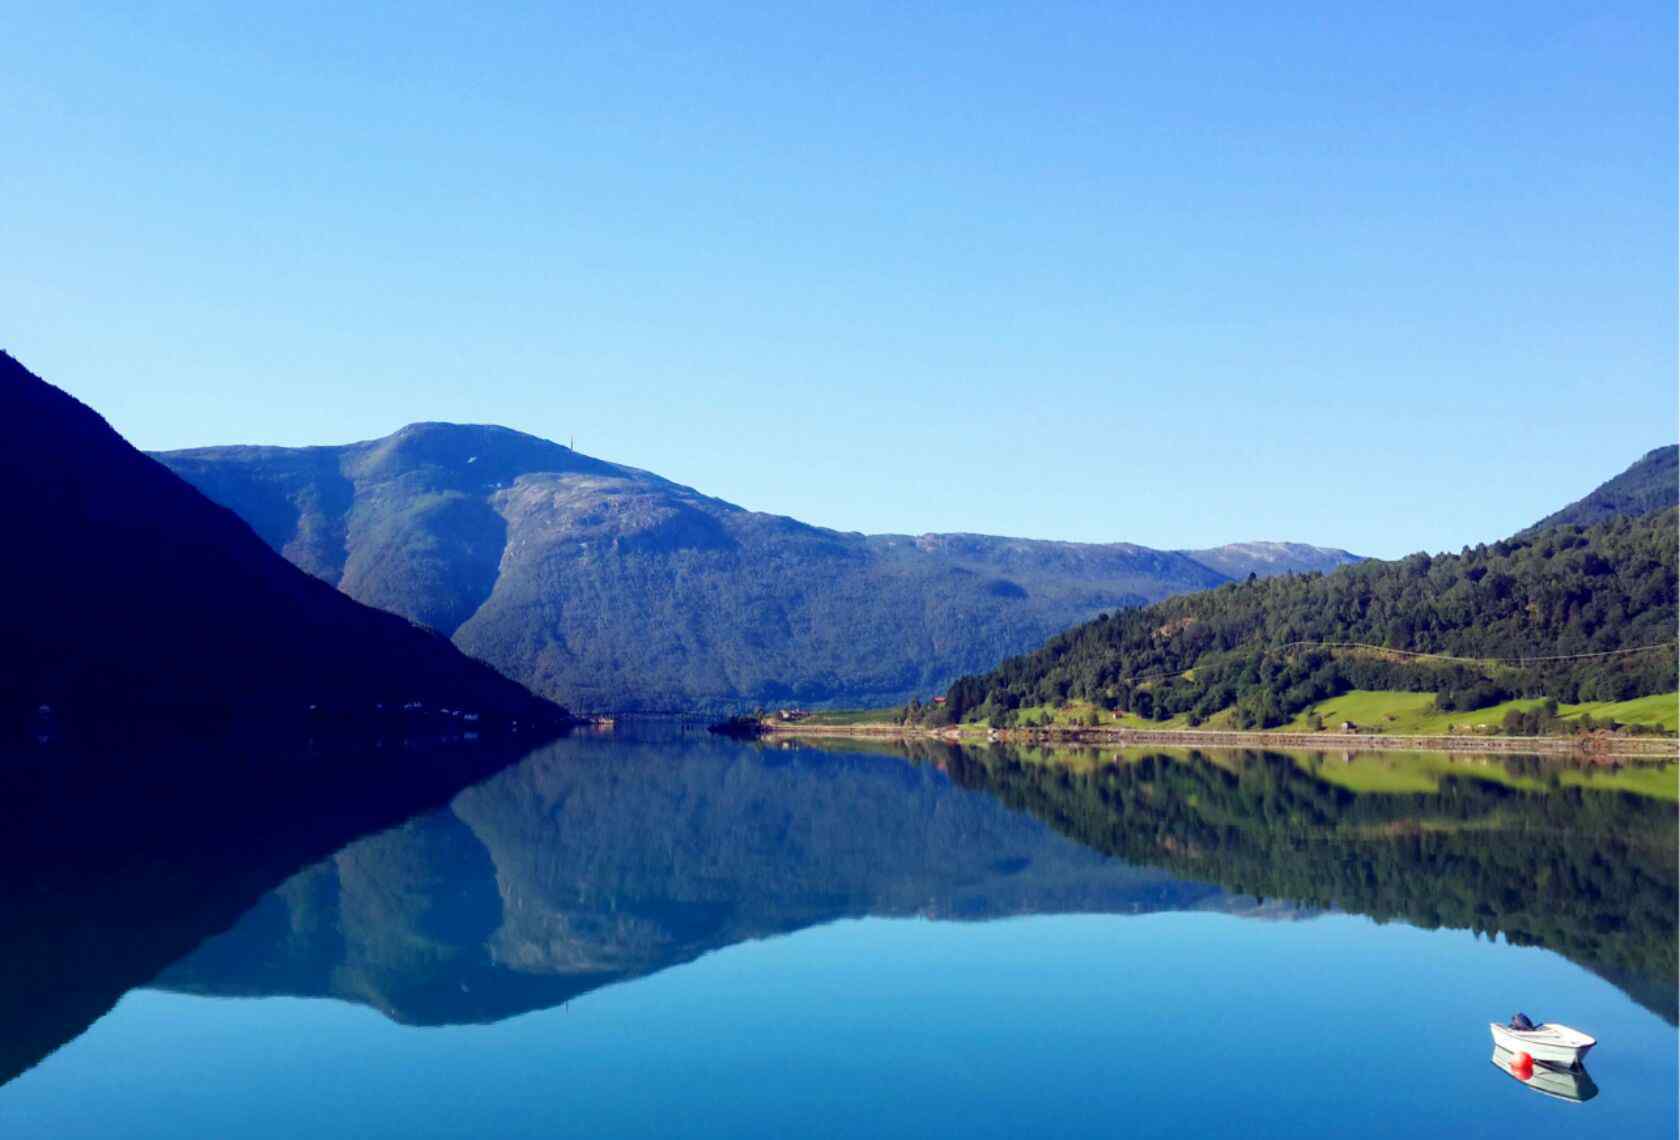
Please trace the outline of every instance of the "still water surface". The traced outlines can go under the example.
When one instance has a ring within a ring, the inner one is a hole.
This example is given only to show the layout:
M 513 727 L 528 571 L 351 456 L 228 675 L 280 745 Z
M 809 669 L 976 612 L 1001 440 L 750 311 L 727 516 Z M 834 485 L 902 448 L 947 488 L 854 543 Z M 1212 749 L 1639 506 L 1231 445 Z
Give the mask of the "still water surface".
M 1564 1127 L 1574 1135 L 1673 1136 L 1675 1116 L 1674 803 L 1648 778 L 1591 780 L 1520 761 L 1445 766 L 1437 759 L 1243 754 L 1063 755 L 924 747 L 898 755 L 739 745 L 692 734 L 634 733 L 561 741 L 458 793 L 445 807 L 350 841 L 324 860 L 279 858 L 326 841 L 333 829 L 280 827 L 278 792 L 246 824 L 246 842 L 178 843 L 187 819 L 162 820 L 149 857 L 105 865 L 43 855 L 34 875 L 9 878 L 8 956 L 28 967 L 11 980 L 0 1132 L 8 1136 L 822 1136 L 1401 1135 L 1449 1125 L 1457 1136 Z M 1579 1105 L 1543 1097 L 1492 1066 L 1486 1022 L 1520 1009 L 1587 1028 L 1602 1040 L 1587 1065 L 1598 1095 Z M 92 811 L 108 839 L 118 814 Z M 353 758 L 318 764 L 319 781 Z

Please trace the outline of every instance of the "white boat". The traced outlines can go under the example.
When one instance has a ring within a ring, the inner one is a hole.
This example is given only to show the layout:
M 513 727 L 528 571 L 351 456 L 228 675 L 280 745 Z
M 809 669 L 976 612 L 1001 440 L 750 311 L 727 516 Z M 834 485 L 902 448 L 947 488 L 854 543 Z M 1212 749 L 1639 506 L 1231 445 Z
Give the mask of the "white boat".
M 1527 1053 L 1534 1061 L 1571 1066 L 1579 1065 L 1586 1054 L 1596 1043 L 1595 1038 L 1566 1026 L 1553 1023 L 1544 1023 L 1527 1030 L 1520 1030 L 1496 1023 L 1489 1023 L 1494 1044 L 1514 1054 Z
M 1519 1064 L 1518 1055 L 1495 1045 L 1491 1059 L 1493 1064 L 1531 1090 L 1568 1102 L 1579 1103 L 1592 1099 L 1600 1091 L 1591 1077 L 1582 1067 L 1567 1068 L 1543 1062 L 1532 1062 L 1527 1065 Z

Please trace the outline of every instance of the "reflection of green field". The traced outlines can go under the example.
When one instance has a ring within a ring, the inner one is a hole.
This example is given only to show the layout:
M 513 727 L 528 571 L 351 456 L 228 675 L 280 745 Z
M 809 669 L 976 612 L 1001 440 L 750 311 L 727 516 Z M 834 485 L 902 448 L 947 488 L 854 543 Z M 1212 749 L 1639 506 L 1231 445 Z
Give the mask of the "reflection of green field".
M 1623 767 L 1579 767 L 1562 763 L 1549 766 L 1541 776 L 1517 775 L 1507 769 L 1503 757 L 1492 755 L 1432 753 L 1361 753 L 1345 760 L 1337 753 L 1330 757 L 1289 755 L 1314 777 L 1361 794 L 1431 793 L 1437 791 L 1444 776 L 1482 780 L 1524 790 L 1540 791 L 1555 783 L 1603 791 L 1622 791 L 1669 801 L 1680 801 L 1676 765 L 1668 764 Z
M 1297 767 L 1314 778 L 1358 794 L 1432 794 L 1439 791 L 1443 778 L 1473 779 L 1527 791 L 1543 791 L 1555 784 L 1601 791 L 1621 791 L 1670 802 L 1680 802 L 1680 769 L 1673 763 L 1618 766 L 1580 766 L 1568 760 L 1542 760 L 1537 775 L 1513 770 L 1512 758 L 1505 754 L 1425 752 L 1314 752 L 1267 749 L 1292 760 Z M 1148 755 L 1187 762 L 1193 755 L 1201 761 L 1237 771 L 1245 750 L 1144 746 L 1120 749 L 1067 746 L 1011 746 L 1010 754 L 1023 763 L 1060 766 L 1072 772 L 1087 772 L 1105 765 L 1131 763 Z
M 1564 758 L 1516 757 L 1505 753 L 1441 752 L 1366 752 L 1266 749 L 1269 754 L 1285 757 L 1311 778 L 1362 795 L 1406 795 L 1438 793 L 1445 778 L 1476 780 L 1526 792 L 1542 792 L 1555 787 L 1573 787 L 1602 792 L 1618 791 L 1672 803 L 1680 802 L 1680 764 L 1639 762 L 1616 766 L 1586 765 Z M 1129 765 L 1146 758 L 1208 764 L 1239 774 L 1253 749 L 1190 748 L 1181 746 L 1137 745 L 1123 748 L 1070 744 L 1000 745 L 1014 762 L 1037 767 L 1059 768 L 1073 775 L 1086 775 L 1110 765 Z M 892 738 L 847 738 L 844 742 L 816 737 L 786 741 L 792 746 L 933 760 L 950 755 L 953 746 L 945 742 Z M 994 752 L 990 746 L 968 743 L 962 746 L 981 756 Z
M 1559 782 L 1567 786 L 1580 786 L 1597 789 L 1614 789 L 1673 802 L 1680 801 L 1680 782 L 1677 778 L 1676 764 L 1667 763 L 1660 765 L 1628 767 L 1609 771 L 1597 769 L 1567 769 L 1559 774 Z
M 1527 711 L 1541 707 L 1544 702 L 1538 699 L 1520 699 L 1473 711 L 1440 712 L 1435 707 L 1433 693 L 1356 690 L 1320 703 L 1305 711 L 1277 731 L 1311 731 L 1307 718 L 1316 711 L 1327 730 L 1335 730 L 1344 722 L 1351 722 L 1363 729 L 1400 734 L 1443 735 L 1455 726 L 1458 731 L 1470 731 L 1480 726 L 1497 730 L 1509 710 Z M 1594 702 L 1559 706 L 1560 716 L 1569 719 L 1589 714 L 1596 720 L 1611 720 L 1630 725 L 1651 725 L 1673 731 L 1680 726 L 1680 694 L 1668 693 L 1621 702 Z

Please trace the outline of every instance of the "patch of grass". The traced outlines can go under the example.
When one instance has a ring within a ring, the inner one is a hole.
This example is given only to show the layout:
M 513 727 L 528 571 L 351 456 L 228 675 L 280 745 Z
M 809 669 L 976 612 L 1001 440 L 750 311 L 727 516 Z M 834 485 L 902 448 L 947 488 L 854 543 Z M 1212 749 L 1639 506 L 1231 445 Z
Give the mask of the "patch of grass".
M 1097 724 L 1111 726 L 1117 723 L 1113 715 L 1089 702 L 1073 701 L 1061 707 L 1046 705 L 1022 706 L 1016 710 L 1014 725 L 1021 727 L 1039 727 L 1047 722 L 1062 727 L 1080 727 L 1088 724 L 1091 716 L 1095 714 Z
M 1321 717 L 1326 731 L 1337 731 L 1343 722 L 1351 721 L 1365 731 L 1415 735 L 1446 735 L 1451 727 L 1462 733 L 1475 730 L 1479 725 L 1497 731 L 1508 711 L 1529 711 L 1543 706 L 1542 699 L 1516 699 L 1478 710 L 1437 711 L 1432 693 L 1356 690 L 1315 705 L 1274 731 L 1309 732 L 1308 717 L 1315 712 Z M 1596 720 L 1614 720 L 1623 724 L 1654 725 L 1674 732 L 1680 725 L 1680 694 L 1669 693 L 1622 702 L 1593 702 L 1559 706 L 1559 716 L 1567 720 L 1589 714 Z
M 1114 713 L 1086 701 L 1070 701 L 1065 706 L 1041 705 L 1022 706 L 1016 710 L 1015 727 L 1041 727 L 1048 716 L 1050 725 L 1058 727 L 1085 727 L 1090 725 L 1090 715 L 1095 712 L 1097 727 L 1119 727 L 1138 730 L 1178 730 L 1194 728 L 1208 730 L 1234 730 L 1234 710 L 1223 710 L 1198 725 L 1191 725 L 1187 714 L 1180 714 L 1164 721 L 1143 718 L 1131 713 Z
M 795 722 L 801 724 L 838 726 L 866 724 L 899 724 L 904 716 L 902 706 L 884 708 L 866 709 L 844 709 L 815 711 Z M 772 719 L 778 719 L 774 709 L 770 715 Z
M 1653 695 L 1620 702 L 1605 702 L 1560 706 L 1560 715 L 1574 717 L 1589 713 L 1597 720 L 1614 720 L 1622 724 L 1655 726 L 1670 731 L 1680 731 L 1680 692 Z
M 1354 690 L 1304 710 L 1289 722 L 1272 731 L 1310 732 L 1309 717 L 1315 713 L 1321 718 L 1326 731 L 1339 731 L 1343 722 L 1351 722 L 1366 730 L 1405 733 L 1445 732 L 1445 721 L 1438 728 L 1424 727 L 1436 713 L 1433 693 Z M 1455 714 L 1462 718 L 1467 715 L 1482 716 L 1478 714 Z

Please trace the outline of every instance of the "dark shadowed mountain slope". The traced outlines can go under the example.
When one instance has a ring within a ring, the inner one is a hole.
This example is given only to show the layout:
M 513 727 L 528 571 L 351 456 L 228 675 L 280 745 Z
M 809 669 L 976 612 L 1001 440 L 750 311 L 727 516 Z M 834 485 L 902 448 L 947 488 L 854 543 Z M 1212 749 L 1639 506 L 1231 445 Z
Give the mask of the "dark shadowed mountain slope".
M 1252 573 L 1261 578 L 1296 572 L 1327 571 L 1363 560 L 1359 556 L 1342 549 L 1321 547 L 1298 543 L 1258 541 L 1227 544 L 1216 548 L 1179 551 L 1228 578 L 1242 580 Z
M 311 704 L 347 710 L 412 700 L 457 704 L 489 714 L 558 719 L 560 711 L 465 655 L 436 633 L 352 600 L 276 556 L 243 521 L 125 442 L 94 412 L 0 353 L 0 525 L 13 543 L 0 567 L 0 701 L 12 715 L 45 703 L 78 721 L 294 713 Z
M 886 703 L 929 692 L 1102 611 L 1218 585 L 1225 577 L 1184 554 L 1125 544 L 1073 544 L 957 534 L 911 536 L 844 533 L 738 507 L 645 472 L 592 459 L 562 446 L 502 428 L 426 423 L 371 442 L 316 448 L 221 447 L 160 454 L 158 458 L 211 497 L 241 514 L 275 550 L 354 597 L 451 634 L 458 645 L 542 693 L 581 707 L 670 709 L 768 703 Z
M 1680 503 L 1680 446 L 1669 445 L 1653 449 L 1623 472 L 1601 485 L 1583 498 L 1556 512 L 1522 533 L 1526 535 L 1563 524 L 1588 526 L 1618 517 L 1637 517 Z

